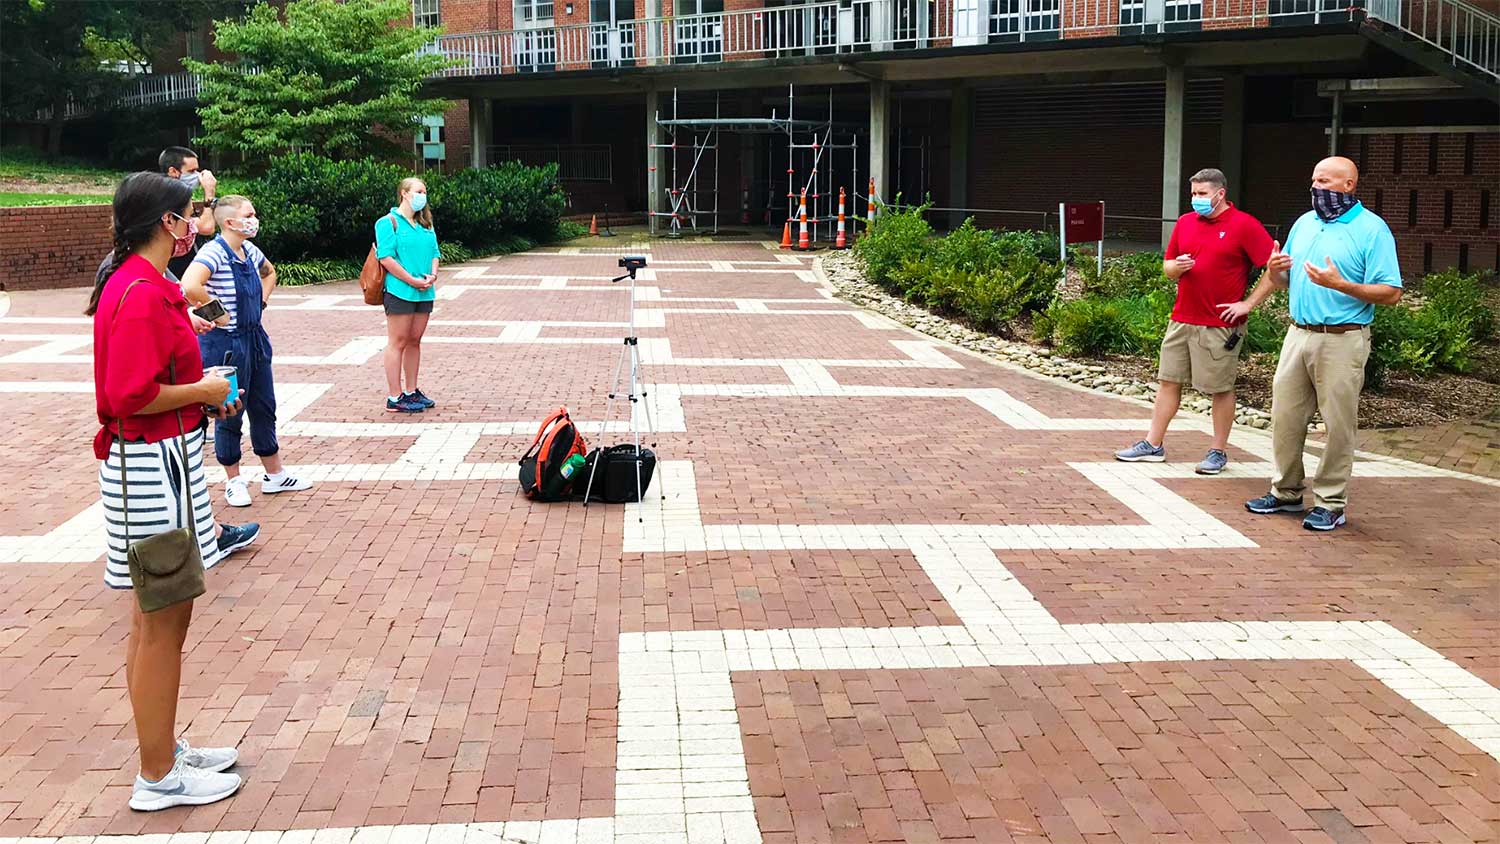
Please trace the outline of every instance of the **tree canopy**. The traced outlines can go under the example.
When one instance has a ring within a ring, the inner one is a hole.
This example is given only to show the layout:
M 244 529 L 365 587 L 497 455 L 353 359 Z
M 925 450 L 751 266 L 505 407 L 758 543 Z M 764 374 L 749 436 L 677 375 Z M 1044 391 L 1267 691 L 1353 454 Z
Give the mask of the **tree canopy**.
M 239 150 L 250 161 L 264 161 L 277 154 L 307 149 L 329 157 L 393 156 L 409 154 L 409 149 L 374 130 L 380 126 L 400 136 L 414 134 L 423 116 L 443 113 L 445 101 L 421 96 L 421 84 L 447 63 L 429 47 L 438 35 L 437 30 L 411 28 L 408 0 L 291 0 L 282 11 L 268 4 L 256 5 L 244 19 L 218 21 L 214 42 L 220 50 L 237 58 L 233 63 L 188 62 L 189 68 L 205 76 L 199 112 L 204 130 L 196 142 L 208 148 Z

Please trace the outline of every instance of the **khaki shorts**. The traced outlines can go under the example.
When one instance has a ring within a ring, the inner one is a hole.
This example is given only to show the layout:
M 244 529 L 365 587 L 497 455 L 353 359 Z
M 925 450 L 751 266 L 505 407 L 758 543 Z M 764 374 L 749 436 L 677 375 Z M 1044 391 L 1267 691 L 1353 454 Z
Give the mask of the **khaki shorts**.
M 1245 344 L 1243 337 L 1233 350 L 1224 349 L 1224 344 L 1233 330 L 1227 328 L 1187 324 L 1170 321 L 1160 351 L 1159 380 L 1190 385 L 1193 389 L 1209 395 L 1228 392 L 1234 389 L 1240 352 Z

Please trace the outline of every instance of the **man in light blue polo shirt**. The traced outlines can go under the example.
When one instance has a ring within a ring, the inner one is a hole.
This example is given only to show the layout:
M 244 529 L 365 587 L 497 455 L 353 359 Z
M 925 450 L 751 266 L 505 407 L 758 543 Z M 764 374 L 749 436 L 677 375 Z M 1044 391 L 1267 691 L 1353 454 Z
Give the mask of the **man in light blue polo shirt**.
M 1245 504 L 1252 513 L 1302 512 L 1305 483 L 1303 456 L 1307 427 L 1316 410 L 1326 426 L 1326 446 L 1312 485 L 1315 506 L 1304 518 L 1303 527 L 1328 532 L 1345 523 L 1346 491 L 1352 470 L 1359 398 L 1371 342 L 1370 327 L 1376 305 L 1396 306 L 1403 292 L 1394 239 L 1386 222 L 1354 198 L 1359 173 L 1354 162 L 1341 156 L 1322 159 L 1313 171 L 1311 195 L 1313 209 L 1298 219 L 1288 234 L 1285 250 L 1274 251 L 1260 285 L 1289 286 L 1292 326 L 1288 328 L 1273 385 L 1273 456 L 1275 472 L 1269 493 Z

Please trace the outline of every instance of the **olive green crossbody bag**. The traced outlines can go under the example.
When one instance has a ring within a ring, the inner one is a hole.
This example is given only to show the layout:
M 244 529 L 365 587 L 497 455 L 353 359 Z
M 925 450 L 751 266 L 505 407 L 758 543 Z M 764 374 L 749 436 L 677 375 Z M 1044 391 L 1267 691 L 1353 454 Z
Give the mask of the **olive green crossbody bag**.
M 189 479 L 190 472 L 180 407 L 176 412 L 179 432 L 178 442 L 181 459 L 181 479 L 182 497 L 178 511 L 185 513 L 186 527 L 174 529 L 130 543 L 129 494 L 123 418 L 117 420 L 122 494 L 129 574 L 142 612 L 150 613 L 196 598 L 206 591 L 202 557 L 196 530 L 196 516 Z M 169 358 L 169 383 L 176 384 L 175 361 Z M 121 298 L 121 303 L 132 287 L 140 282 L 133 282 Z

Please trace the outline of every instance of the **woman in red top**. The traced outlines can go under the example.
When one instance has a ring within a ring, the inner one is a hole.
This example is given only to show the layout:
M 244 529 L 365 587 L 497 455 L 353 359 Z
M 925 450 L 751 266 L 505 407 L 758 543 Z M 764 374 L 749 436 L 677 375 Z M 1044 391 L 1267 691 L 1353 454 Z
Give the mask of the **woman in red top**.
M 127 550 L 132 543 L 171 530 L 194 526 L 205 568 L 254 538 L 258 526 L 215 528 L 202 463 L 205 405 L 222 414 L 231 386 L 224 377 L 204 373 L 195 331 L 212 325 L 191 315 L 180 287 L 162 275 L 170 258 L 192 243 L 191 193 L 183 183 L 154 173 L 136 173 L 120 183 L 113 200 L 114 255 L 107 273 L 101 272 L 86 312 L 94 317 L 96 405 L 101 426 L 94 443 L 107 531 L 106 585 L 130 589 Z M 129 805 L 143 811 L 215 802 L 236 792 L 241 777 L 223 771 L 238 761 L 235 749 L 195 749 L 175 737 L 175 719 L 180 686 L 182 650 L 192 614 L 192 600 L 145 614 L 132 599 L 131 628 L 126 655 L 126 677 L 140 749 L 140 769 Z M 237 396 L 228 409 L 239 409 Z

